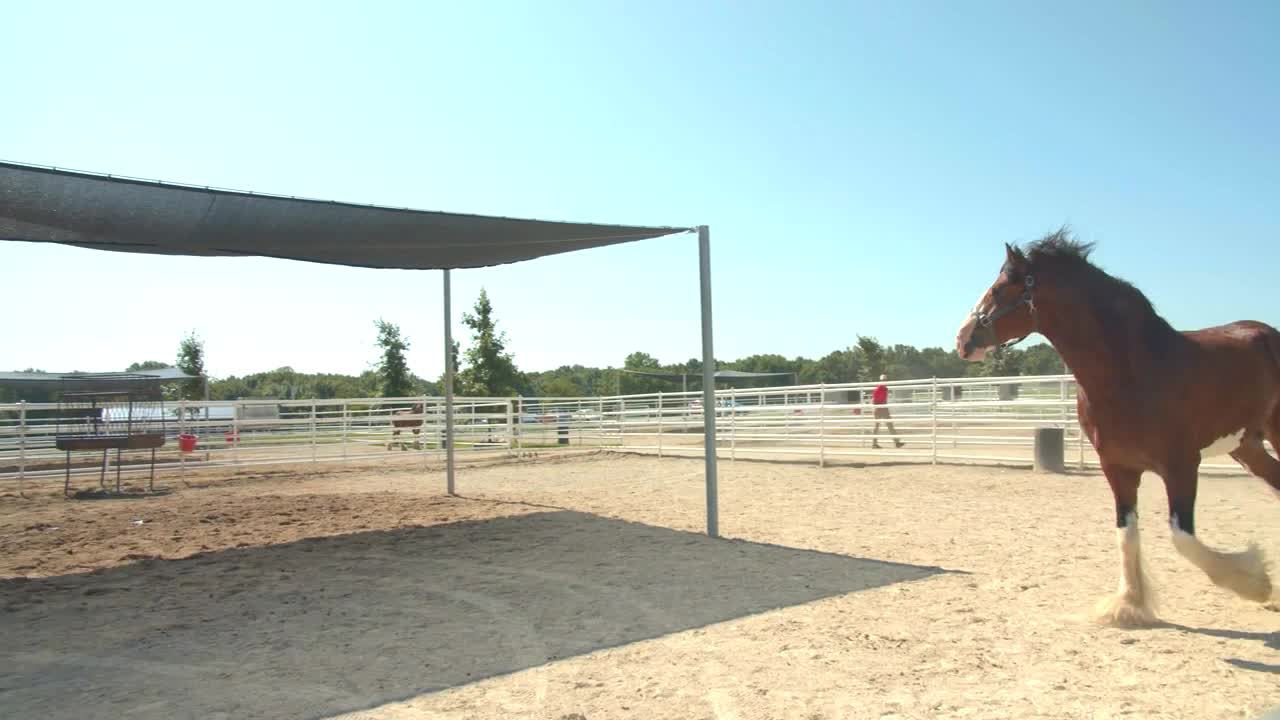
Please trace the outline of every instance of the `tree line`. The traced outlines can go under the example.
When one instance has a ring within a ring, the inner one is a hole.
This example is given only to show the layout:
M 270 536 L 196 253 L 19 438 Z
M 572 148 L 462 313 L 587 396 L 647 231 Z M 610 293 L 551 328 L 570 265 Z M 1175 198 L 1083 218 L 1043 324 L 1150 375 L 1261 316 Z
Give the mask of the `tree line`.
M 464 353 L 456 340 L 451 350 L 455 369 L 455 394 L 476 397 L 571 397 L 701 389 L 702 361 L 695 357 L 684 362 L 666 363 L 643 351 L 628 354 L 619 368 L 567 365 L 552 370 L 528 372 L 519 370 L 504 331 L 498 330 L 492 303 L 483 288 L 472 310 L 463 315 L 463 325 L 471 331 L 470 343 Z M 734 381 L 737 387 L 761 387 L 794 384 L 869 382 L 884 374 L 895 380 L 989 376 L 1046 375 L 1067 372 L 1057 352 L 1048 344 L 999 350 L 982 363 L 963 362 L 952 349 L 883 344 L 875 337 L 857 336 L 852 344 L 816 359 L 762 353 L 731 361 L 715 361 L 718 369 L 783 375 Z M 250 375 L 210 378 L 207 395 L 214 400 L 231 400 L 243 398 L 320 399 L 359 397 L 442 396 L 444 375 L 430 381 L 411 372 L 405 356 L 411 345 L 396 324 L 381 319 L 374 321 L 376 355 L 371 367 L 358 375 L 298 372 L 288 366 Z M 155 360 L 133 363 L 125 371 L 177 367 L 192 375 L 204 375 L 204 342 L 192 331 L 181 339 L 173 365 Z M 23 398 L 13 388 L 0 388 L 0 402 L 51 402 L 56 392 L 26 391 Z M 169 399 L 204 399 L 204 381 L 196 380 L 168 389 Z M 663 379 L 652 374 L 683 376 L 683 380 Z

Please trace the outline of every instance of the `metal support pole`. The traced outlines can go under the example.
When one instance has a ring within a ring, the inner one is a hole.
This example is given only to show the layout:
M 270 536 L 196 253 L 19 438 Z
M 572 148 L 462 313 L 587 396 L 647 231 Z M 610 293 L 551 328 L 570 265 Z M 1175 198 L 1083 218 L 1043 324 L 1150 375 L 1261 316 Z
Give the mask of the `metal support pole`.
M 451 296 L 450 269 L 443 269 L 445 364 L 445 427 L 447 491 L 448 495 L 455 495 L 454 434 L 454 376 L 451 322 Z
M 712 301 L 710 269 L 710 236 L 708 226 L 698 226 L 702 342 L 703 358 L 703 387 L 704 443 L 707 527 L 707 535 L 718 538 L 718 482 L 717 473 L 715 395 L 715 360 L 713 346 Z

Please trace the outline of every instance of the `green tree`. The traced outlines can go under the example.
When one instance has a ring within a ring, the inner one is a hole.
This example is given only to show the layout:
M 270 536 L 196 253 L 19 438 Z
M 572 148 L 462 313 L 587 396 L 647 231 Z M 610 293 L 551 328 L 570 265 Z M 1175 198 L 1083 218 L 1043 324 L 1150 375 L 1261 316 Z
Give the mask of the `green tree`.
M 580 386 L 568 377 L 564 376 L 555 376 L 535 385 L 537 395 L 541 397 L 579 397 L 584 395 Z
M 879 376 L 886 372 L 886 352 L 877 339 L 858 335 L 854 351 L 858 364 L 858 380 L 862 382 L 870 382 L 878 380 Z
M 451 356 L 455 377 L 454 389 L 455 393 L 459 391 L 460 385 L 459 374 L 461 370 L 460 361 L 460 346 L 459 341 L 455 340 L 452 343 Z M 442 371 L 438 379 L 438 383 L 440 390 L 440 394 L 444 393 L 446 371 Z
M 382 355 L 376 367 L 379 394 L 383 397 L 401 397 L 408 396 L 414 391 L 405 354 L 409 347 L 408 341 L 402 338 L 400 328 L 396 325 L 380 319 L 374 322 L 379 334 L 376 343 L 382 350 Z
M 203 400 L 205 367 L 204 362 L 204 344 L 192 330 L 182 340 L 179 347 L 176 366 L 187 375 L 199 376 L 194 379 L 184 382 L 181 387 L 181 397 L 188 400 Z
M 645 352 L 635 351 L 626 356 L 621 375 L 621 394 L 639 394 L 680 391 L 683 386 L 679 378 L 671 380 L 634 373 L 665 373 L 678 374 L 688 372 L 684 366 L 666 370 L 657 359 Z M 694 378 L 689 377 L 689 390 L 694 389 Z
M 464 314 L 463 323 L 473 331 L 472 343 L 465 354 L 468 367 L 458 374 L 464 393 L 475 396 L 489 397 L 515 396 L 524 384 L 511 353 L 506 350 L 506 334 L 497 330 L 492 305 L 483 287 L 472 312 Z
M 173 365 L 159 361 L 149 360 L 150 361 L 137 362 L 130 364 L 125 370 L 126 373 L 141 372 L 152 370 L 164 369 L 173 367 Z
M 925 367 L 924 374 L 919 377 L 932 377 L 945 378 L 962 377 L 966 375 L 967 367 L 970 363 L 960 358 L 956 352 L 938 347 L 932 347 L 921 350 L 921 357 Z
M 998 347 L 990 353 L 983 362 L 986 376 L 997 377 L 1015 376 L 1021 374 L 1024 359 L 1022 352 L 1014 348 L 1008 348 Z
M 1064 363 L 1055 348 L 1047 343 L 1042 343 L 1027 348 L 1023 353 L 1024 361 L 1022 367 L 1022 373 L 1028 375 L 1047 375 L 1062 374 L 1066 372 Z
M 817 361 L 803 361 L 798 376 L 798 384 L 826 384 L 846 383 L 858 381 L 860 365 L 858 354 L 854 349 L 835 350 Z

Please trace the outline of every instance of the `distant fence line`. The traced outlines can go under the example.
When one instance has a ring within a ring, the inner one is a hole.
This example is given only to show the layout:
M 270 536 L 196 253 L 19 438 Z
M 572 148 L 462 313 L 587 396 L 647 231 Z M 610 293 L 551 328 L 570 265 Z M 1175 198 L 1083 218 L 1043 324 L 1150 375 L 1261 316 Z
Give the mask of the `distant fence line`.
M 869 391 L 878 383 L 860 383 L 718 390 L 716 452 L 725 459 L 787 457 L 825 463 L 881 458 L 923 463 L 948 462 L 1030 464 L 1035 427 L 1063 428 L 1069 465 L 1096 468 L 1098 459 L 1080 431 L 1075 408 L 1076 384 L 1070 375 L 890 381 L 889 421 L 875 419 Z M 291 400 L 183 401 L 165 404 L 163 411 L 166 444 L 157 453 L 157 476 L 211 468 L 365 460 L 412 453 L 431 460 L 444 452 L 444 399 L 427 397 Z M 661 392 L 597 397 L 455 398 L 455 448 L 458 455 L 593 448 L 624 452 L 702 456 L 702 392 Z M 68 457 L 54 446 L 60 421 L 58 403 L 0 404 L 0 480 L 34 481 L 62 479 Z M 123 452 L 118 460 L 123 475 L 149 472 L 150 453 Z M 99 474 L 102 457 L 90 452 L 72 454 L 72 476 Z M 1201 467 L 1211 471 L 1239 471 L 1226 457 L 1212 459 Z M 179 435 L 195 443 L 189 453 L 179 450 Z M 114 476 L 116 458 L 108 457 Z M 895 436 L 906 444 L 896 449 Z

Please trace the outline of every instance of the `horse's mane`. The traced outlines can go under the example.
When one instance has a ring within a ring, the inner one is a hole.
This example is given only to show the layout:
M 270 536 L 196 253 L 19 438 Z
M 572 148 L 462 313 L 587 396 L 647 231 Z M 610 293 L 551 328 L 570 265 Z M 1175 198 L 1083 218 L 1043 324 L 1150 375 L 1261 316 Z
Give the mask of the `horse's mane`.
M 1028 244 L 1021 253 L 1031 268 L 1043 268 L 1051 272 L 1059 270 L 1065 271 L 1077 282 L 1084 286 L 1087 297 L 1107 318 L 1116 318 L 1118 311 L 1125 306 L 1140 313 L 1144 334 L 1149 343 L 1158 344 L 1160 339 L 1177 332 L 1157 311 L 1145 294 L 1132 284 L 1106 272 L 1092 262 L 1089 257 L 1095 247 L 1095 243 L 1078 241 L 1065 226 Z

